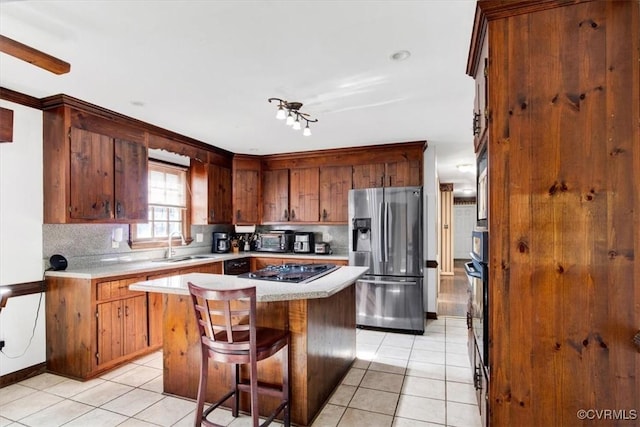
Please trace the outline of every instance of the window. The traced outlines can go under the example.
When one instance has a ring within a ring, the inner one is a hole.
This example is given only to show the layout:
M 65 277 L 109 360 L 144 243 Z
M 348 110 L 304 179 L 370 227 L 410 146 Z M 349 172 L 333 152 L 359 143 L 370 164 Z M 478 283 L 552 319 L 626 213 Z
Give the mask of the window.
M 151 247 L 165 245 L 169 236 L 173 232 L 181 233 L 187 238 L 188 222 L 187 185 L 187 169 L 183 167 L 150 161 L 148 175 L 148 223 L 132 225 L 132 241 Z M 175 238 L 179 238 L 176 234 Z

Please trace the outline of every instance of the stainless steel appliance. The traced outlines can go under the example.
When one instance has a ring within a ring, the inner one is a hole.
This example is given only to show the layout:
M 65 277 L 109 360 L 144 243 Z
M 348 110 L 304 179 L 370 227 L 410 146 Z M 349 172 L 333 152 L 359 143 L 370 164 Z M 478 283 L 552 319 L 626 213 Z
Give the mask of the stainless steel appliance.
M 488 367 L 488 295 L 488 231 L 484 230 L 476 230 L 472 232 L 472 252 L 470 254 L 472 261 L 465 264 L 465 269 L 469 282 L 469 287 L 468 291 L 469 297 L 467 317 L 467 326 L 472 331 L 474 340 L 470 340 L 469 349 L 470 354 L 474 351 L 473 346 L 477 346 L 483 365 Z
M 262 269 L 252 272 L 241 274 L 237 277 L 244 278 L 291 283 L 297 283 L 301 284 L 308 283 L 334 271 L 339 267 L 333 264 L 282 264 L 278 265 L 270 265 Z
M 361 327 L 392 329 L 418 334 L 424 334 L 425 315 L 423 297 L 423 200 L 421 187 L 391 187 L 349 190 L 349 264 L 355 266 L 366 266 L 370 269 L 356 284 L 356 324 Z
M 271 252 L 291 252 L 293 248 L 293 232 L 288 230 L 275 230 L 267 233 L 261 233 L 256 243 L 256 251 Z
M 293 252 L 298 253 L 310 253 L 314 251 L 314 234 L 311 232 L 296 232 L 294 235 Z
M 214 232 L 213 235 L 212 253 L 225 253 L 229 252 L 231 246 L 230 243 L 230 238 L 228 233 L 224 232 Z
M 315 244 L 315 251 L 314 249 L 315 254 L 320 254 L 327 255 L 332 253 L 331 249 L 329 244 L 325 242 L 318 242 L 316 243 Z

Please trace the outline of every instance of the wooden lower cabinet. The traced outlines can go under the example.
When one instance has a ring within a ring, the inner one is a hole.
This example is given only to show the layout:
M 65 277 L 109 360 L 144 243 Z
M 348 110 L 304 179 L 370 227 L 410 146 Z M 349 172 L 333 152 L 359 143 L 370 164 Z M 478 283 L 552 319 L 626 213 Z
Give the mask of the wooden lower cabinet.
M 128 290 L 130 284 L 156 278 L 197 272 L 222 274 L 222 262 L 217 262 L 187 268 L 167 270 L 148 275 L 126 275 L 97 279 L 89 279 L 58 277 L 46 277 L 47 292 L 46 305 L 46 358 L 47 370 L 53 373 L 83 380 L 95 377 L 106 371 L 126 363 L 135 358 L 162 348 L 162 295 Z

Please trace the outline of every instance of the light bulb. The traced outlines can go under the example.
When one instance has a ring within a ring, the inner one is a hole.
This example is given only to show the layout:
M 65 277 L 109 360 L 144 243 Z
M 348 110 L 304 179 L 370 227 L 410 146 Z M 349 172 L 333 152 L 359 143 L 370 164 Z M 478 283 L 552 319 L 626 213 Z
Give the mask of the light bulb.
M 277 112 L 276 117 L 276 119 L 281 120 L 285 119 L 286 118 L 286 114 L 282 106 L 283 105 L 280 105 Z
M 294 116 L 293 116 L 290 111 L 286 119 L 286 125 L 290 126 L 294 124 Z
M 303 134 L 305 136 L 310 136 L 311 134 L 311 132 L 308 123 L 304 129 Z
M 301 125 L 299 119 L 296 119 L 294 123 L 293 124 L 293 129 L 295 130 L 299 130 L 301 129 Z

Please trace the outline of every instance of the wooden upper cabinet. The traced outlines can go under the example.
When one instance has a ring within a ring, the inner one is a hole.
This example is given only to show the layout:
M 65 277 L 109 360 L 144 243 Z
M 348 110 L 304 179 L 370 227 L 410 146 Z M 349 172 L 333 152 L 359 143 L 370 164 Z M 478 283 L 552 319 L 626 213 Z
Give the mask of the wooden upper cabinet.
M 319 222 L 319 168 L 313 167 L 311 168 L 298 168 L 290 170 L 290 191 L 289 195 L 290 217 L 290 221 L 295 222 Z
M 281 169 L 279 170 L 267 170 L 263 172 L 262 197 L 263 201 L 262 222 L 277 222 L 288 221 L 290 216 L 289 205 L 289 169 Z
M 368 188 L 391 187 L 418 186 L 422 185 L 422 169 L 423 165 L 421 160 L 408 160 L 395 162 L 355 165 L 353 167 L 353 188 Z
M 348 219 L 348 192 L 352 187 L 352 167 L 348 166 L 335 166 L 331 167 L 325 167 L 320 169 L 320 185 L 319 189 L 320 209 L 320 222 L 346 222 Z
M 483 33 L 479 53 L 479 57 L 475 65 L 474 73 L 475 93 L 474 101 L 473 122 L 474 147 L 476 154 L 480 149 L 482 140 L 484 139 L 490 112 L 487 100 L 488 48 L 488 38 Z
M 70 143 L 70 195 L 69 218 L 80 220 L 121 221 L 147 220 L 147 150 L 145 146 L 132 142 L 103 135 L 83 129 L 71 128 L 69 133 Z
M 208 224 L 228 224 L 232 222 L 232 204 L 231 169 L 229 168 L 213 164 L 208 164 L 208 203 L 209 207 L 208 214 Z
M 353 165 L 353 189 L 370 188 L 377 188 L 383 186 L 385 169 L 385 165 L 382 163 L 378 163 L 372 164 Z
M 251 156 L 235 156 L 233 160 L 233 193 L 232 202 L 233 224 L 258 224 L 260 220 L 259 204 L 260 190 L 260 172 L 261 170 L 259 158 Z

